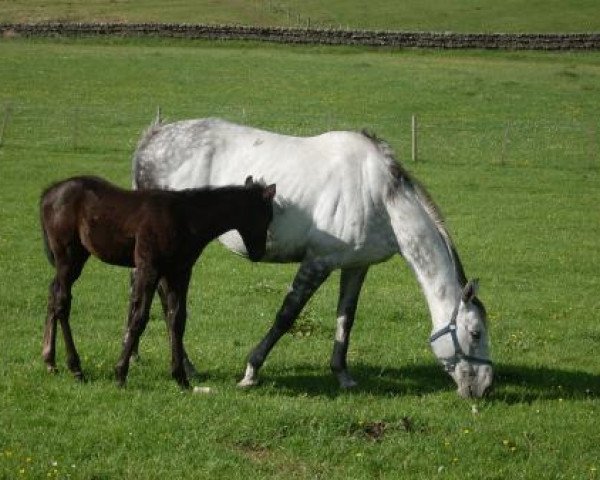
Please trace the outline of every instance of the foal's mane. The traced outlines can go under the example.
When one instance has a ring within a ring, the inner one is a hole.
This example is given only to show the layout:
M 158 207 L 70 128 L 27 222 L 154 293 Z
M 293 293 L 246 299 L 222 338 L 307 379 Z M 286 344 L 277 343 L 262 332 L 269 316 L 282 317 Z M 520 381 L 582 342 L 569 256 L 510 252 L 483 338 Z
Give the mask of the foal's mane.
M 445 245 L 451 260 L 455 268 L 460 284 L 464 287 L 467 281 L 465 272 L 447 227 L 443 216 L 439 208 L 425 187 L 406 170 L 397 159 L 391 146 L 385 141 L 372 132 L 363 129 L 362 135 L 371 141 L 388 161 L 389 169 L 393 179 L 393 186 L 392 193 L 402 190 L 408 191 L 412 191 L 422 207 L 432 221 Z

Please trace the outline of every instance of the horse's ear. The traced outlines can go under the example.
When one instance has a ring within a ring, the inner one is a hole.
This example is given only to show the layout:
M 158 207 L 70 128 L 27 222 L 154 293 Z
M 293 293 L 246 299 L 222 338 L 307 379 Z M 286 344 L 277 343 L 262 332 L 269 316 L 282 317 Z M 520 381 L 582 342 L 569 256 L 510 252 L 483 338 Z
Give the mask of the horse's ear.
M 263 193 L 263 198 L 266 200 L 272 200 L 274 197 L 276 193 L 276 184 L 272 184 L 264 188 Z
M 250 174 L 246 179 L 245 182 L 245 187 L 249 188 L 250 187 L 252 186 L 254 182 L 253 183 L 253 178 Z
M 479 279 L 473 279 L 468 281 L 463 290 L 462 295 L 462 299 L 463 303 L 467 303 L 473 300 L 473 298 L 477 295 L 479 287 Z

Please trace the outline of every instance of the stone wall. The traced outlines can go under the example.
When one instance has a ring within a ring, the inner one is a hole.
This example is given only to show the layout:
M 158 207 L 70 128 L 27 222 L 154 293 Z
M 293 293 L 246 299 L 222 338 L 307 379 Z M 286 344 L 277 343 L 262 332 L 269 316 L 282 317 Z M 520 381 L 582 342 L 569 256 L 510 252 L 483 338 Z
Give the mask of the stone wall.
M 109 24 L 65 23 L 47 23 L 43 24 L 0 24 L 0 34 L 4 37 L 16 36 L 37 37 L 77 37 L 92 36 L 153 37 L 230 40 L 249 40 L 300 44 L 351 45 L 451 49 L 495 49 L 518 50 L 600 50 L 600 33 L 560 34 L 473 34 L 350 30 L 340 30 L 208 25 L 174 24 L 127 24 L 113 23 Z

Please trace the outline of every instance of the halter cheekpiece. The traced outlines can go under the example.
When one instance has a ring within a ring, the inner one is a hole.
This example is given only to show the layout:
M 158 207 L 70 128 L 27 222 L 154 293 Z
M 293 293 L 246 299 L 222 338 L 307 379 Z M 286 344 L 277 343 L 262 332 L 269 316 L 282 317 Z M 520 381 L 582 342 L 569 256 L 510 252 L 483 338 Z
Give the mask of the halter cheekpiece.
M 447 334 L 450 334 L 453 344 L 455 352 L 453 356 L 440 359 L 444 365 L 444 369 L 448 372 L 453 372 L 460 359 L 472 363 L 487 365 L 494 365 L 490 360 L 466 354 L 461 347 L 458 340 L 457 327 L 457 320 L 458 312 L 460 307 L 461 299 L 459 299 L 453 311 L 450 321 L 447 325 L 430 336 L 429 340 L 430 344 Z

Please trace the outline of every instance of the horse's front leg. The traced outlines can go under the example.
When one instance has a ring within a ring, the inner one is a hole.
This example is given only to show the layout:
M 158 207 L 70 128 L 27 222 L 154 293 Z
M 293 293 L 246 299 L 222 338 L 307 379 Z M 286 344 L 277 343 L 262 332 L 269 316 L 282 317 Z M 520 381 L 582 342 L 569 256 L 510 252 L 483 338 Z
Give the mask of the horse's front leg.
M 301 265 L 295 277 L 291 288 L 285 298 L 281 308 L 278 312 L 274 323 L 260 343 L 254 348 L 249 357 L 244 378 L 237 384 L 241 387 L 250 387 L 258 384 L 258 372 L 272 348 L 283 335 L 290 330 L 301 311 L 310 298 L 318 288 L 329 276 L 331 269 L 327 264 L 314 260 L 305 260 Z
M 166 309 L 166 313 L 170 339 L 172 356 L 171 363 L 171 370 L 172 376 L 182 388 L 186 389 L 190 387 L 185 366 L 185 362 L 186 356 L 183 341 L 187 316 L 187 293 L 192 270 L 186 270 L 175 274 L 170 274 L 162 279 L 160 283 L 162 287 Z
M 115 373 L 117 382 L 119 386 L 124 386 L 128 372 L 130 359 L 132 355 L 134 348 L 138 343 L 139 339 L 147 324 L 153 296 L 158 280 L 157 272 L 152 267 L 141 267 L 135 269 L 133 285 L 131 290 L 130 307 L 126 330 L 123 345 L 122 353 L 115 367 Z
M 357 384 L 348 371 L 347 364 L 347 355 L 349 344 L 351 330 L 353 325 L 360 291 L 369 267 L 362 267 L 351 269 L 342 269 L 340 281 L 340 288 L 337 312 L 337 325 L 333 351 L 331 361 L 331 369 L 336 376 L 342 388 L 351 388 L 356 386 Z

